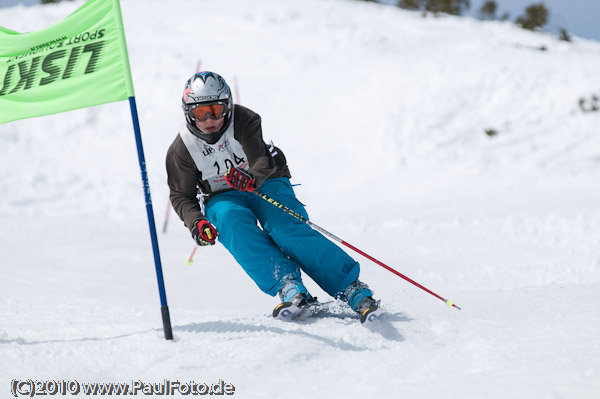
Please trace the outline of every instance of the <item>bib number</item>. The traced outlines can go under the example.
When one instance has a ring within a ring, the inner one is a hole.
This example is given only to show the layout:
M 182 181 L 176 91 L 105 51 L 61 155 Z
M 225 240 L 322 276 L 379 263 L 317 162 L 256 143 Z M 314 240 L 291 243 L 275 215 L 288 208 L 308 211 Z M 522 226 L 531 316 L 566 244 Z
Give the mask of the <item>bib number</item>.
M 232 153 L 234 160 L 227 158 L 223 160 L 219 160 L 215 161 L 213 165 L 215 169 L 213 170 L 214 172 L 212 176 L 208 176 L 207 179 L 213 191 L 216 191 L 228 188 L 230 187 L 227 184 L 224 176 L 227 170 L 231 167 L 235 167 L 243 169 L 247 169 L 249 165 L 247 161 L 243 157 L 239 157 L 234 153 Z

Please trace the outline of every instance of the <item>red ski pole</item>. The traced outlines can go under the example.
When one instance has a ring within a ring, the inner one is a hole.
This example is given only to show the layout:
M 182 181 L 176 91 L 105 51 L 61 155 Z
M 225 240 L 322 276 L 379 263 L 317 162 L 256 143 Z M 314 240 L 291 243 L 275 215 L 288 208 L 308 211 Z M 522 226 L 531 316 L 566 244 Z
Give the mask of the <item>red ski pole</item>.
M 235 74 L 233 78 L 234 82 L 234 85 L 235 103 L 240 104 L 241 104 L 241 101 L 239 93 L 237 76 Z
M 192 265 L 194 261 L 194 259 L 193 258 L 198 247 L 199 246 L 195 245 L 190 255 L 185 261 L 186 265 Z
M 166 233 L 169 219 L 171 207 L 172 207 L 170 200 L 169 198 L 168 201 L 163 226 L 162 232 L 165 233 Z
M 454 307 L 461 311 L 461 308 L 455 305 L 453 301 L 444 298 L 425 287 L 399 272 L 350 244 L 312 222 L 270 197 L 256 190 L 253 193 L 299 220 L 307 224 L 314 229 L 318 231 L 331 239 L 344 245 L 360 254 L 389 271 L 393 273 L 425 291 L 435 297 L 443 301 L 449 307 Z

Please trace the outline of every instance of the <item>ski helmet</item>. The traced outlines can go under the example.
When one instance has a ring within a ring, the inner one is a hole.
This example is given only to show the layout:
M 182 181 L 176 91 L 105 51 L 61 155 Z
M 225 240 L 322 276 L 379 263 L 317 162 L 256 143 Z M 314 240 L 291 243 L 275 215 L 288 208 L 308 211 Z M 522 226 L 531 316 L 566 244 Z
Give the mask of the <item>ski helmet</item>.
M 204 71 L 196 74 L 189 78 L 185 86 L 182 98 L 182 105 L 188 128 L 192 134 L 212 144 L 218 141 L 229 126 L 233 109 L 233 101 L 230 87 L 227 84 L 223 77 L 214 72 Z M 194 125 L 196 120 L 206 120 L 210 115 L 214 118 L 225 117 L 225 122 L 222 128 L 218 132 L 210 134 L 204 133 Z M 201 112 L 193 112 L 196 108 L 200 111 L 199 107 L 203 107 L 206 111 Z M 203 106 L 211 106 L 206 108 Z

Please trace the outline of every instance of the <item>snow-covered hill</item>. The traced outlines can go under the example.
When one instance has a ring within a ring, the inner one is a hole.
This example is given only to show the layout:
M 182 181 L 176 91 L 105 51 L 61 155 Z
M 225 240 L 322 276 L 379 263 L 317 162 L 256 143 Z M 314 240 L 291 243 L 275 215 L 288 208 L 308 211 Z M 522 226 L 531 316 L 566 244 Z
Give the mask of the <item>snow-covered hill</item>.
M 167 231 L 159 239 L 175 342 L 164 341 L 142 189 L 128 104 L 124 102 L 0 125 L 0 266 L 3 273 L 0 304 L 0 389 L 8 392 L 12 379 L 76 380 L 80 382 L 161 382 L 165 379 L 213 383 L 221 379 L 236 386 L 235 397 L 420 398 L 519 398 L 546 397 L 593 398 L 600 389 L 600 234 L 600 112 L 581 112 L 578 100 L 600 94 L 600 43 L 576 38 L 573 43 L 561 42 L 547 34 L 524 31 L 507 22 L 485 22 L 457 17 L 429 18 L 388 6 L 345 0 L 121 1 L 156 218 L 160 230 L 168 207 L 164 156 L 182 121 L 180 98 L 184 83 L 198 66 L 221 73 L 237 90 L 239 102 L 262 114 L 264 134 L 285 151 L 298 193 L 313 221 L 462 307 L 459 312 L 356 254 L 362 266 L 362 278 L 374 288 L 387 313 L 377 331 L 366 330 L 343 306 L 336 316 L 294 324 L 279 323 L 268 316 L 278 300 L 262 295 L 222 246 L 198 249 L 193 267 L 183 263 L 193 248 L 193 240 L 173 213 Z M 64 18 L 84 2 L 80 0 L 54 5 L 0 9 L 0 25 L 22 32 L 41 29 Z M 308 287 L 323 300 L 327 295 L 310 282 Z

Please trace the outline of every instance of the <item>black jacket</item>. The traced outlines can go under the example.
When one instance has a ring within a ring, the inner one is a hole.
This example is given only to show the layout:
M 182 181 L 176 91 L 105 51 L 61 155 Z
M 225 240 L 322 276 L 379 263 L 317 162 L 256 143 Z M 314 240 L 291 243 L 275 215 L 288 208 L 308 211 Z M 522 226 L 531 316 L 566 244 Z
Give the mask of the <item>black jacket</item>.
M 166 164 L 171 202 L 176 212 L 188 229 L 192 229 L 195 221 L 204 218 L 198 198 L 198 194 L 203 194 L 205 202 L 210 200 L 213 196 L 231 189 L 212 192 L 210 186 L 202 177 L 202 171 L 198 169 L 179 133 L 167 151 Z M 268 145 L 263 140 L 260 116 L 249 109 L 239 105 L 234 105 L 234 138 L 241 144 L 248 159 L 250 170 L 254 177 L 258 188 L 267 178 L 286 177 L 291 177 L 285 157 L 280 149 L 276 148 L 275 155 L 271 155 Z

